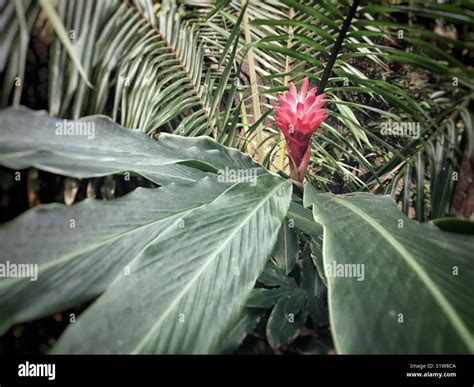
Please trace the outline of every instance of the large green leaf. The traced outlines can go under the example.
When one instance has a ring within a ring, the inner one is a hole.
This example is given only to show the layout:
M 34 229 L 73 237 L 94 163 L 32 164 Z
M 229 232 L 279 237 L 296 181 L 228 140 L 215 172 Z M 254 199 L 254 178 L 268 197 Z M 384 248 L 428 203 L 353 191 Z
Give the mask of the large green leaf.
M 474 246 L 474 237 L 443 232 L 430 225 L 422 225 L 405 217 L 390 197 L 367 194 L 354 194 L 339 196 L 331 194 L 318 194 L 308 185 L 305 190 L 304 202 L 306 206 L 312 205 L 315 220 L 324 226 L 323 250 L 325 269 L 336 264 L 351 265 L 363 265 L 364 275 L 356 277 L 327 276 L 331 324 L 337 351 L 342 353 L 474 353 L 474 288 L 472 284 L 474 277 L 474 262 L 471 257 Z M 339 266 L 345 270 L 356 266 Z M 346 271 L 346 275 L 355 273 Z
M 15 323 L 44 316 L 73 306 L 103 294 L 66 332 L 56 350 L 60 352 L 107 353 L 150 352 L 167 353 L 203 353 L 229 350 L 228 340 L 237 325 L 248 296 L 273 249 L 282 222 L 287 213 L 291 199 L 291 184 L 280 177 L 272 175 L 244 154 L 222 146 L 207 138 L 190 139 L 163 134 L 154 140 L 137 131 L 122 128 L 105 117 L 86 117 L 75 122 L 54 119 L 43 113 L 22 108 L 18 110 L 8 109 L 0 113 L 0 130 L 2 134 L 0 164 L 13 168 L 37 167 L 49 171 L 77 177 L 99 176 L 128 171 L 140 174 L 158 183 L 170 185 L 157 189 L 138 189 L 125 197 L 111 201 L 87 200 L 71 207 L 53 204 L 35 208 L 0 228 L 3 250 L 1 262 L 13 264 L 39 264 L 39 274 L 36 282 L 26 278 L 1 279 L 0 328 L 2 332 Z M 58 135 L 55 129 L 91 122 L 94 130 L 86 135 Z M 251 182 L 231 175 L 240 170 L 250 171 Z M 222 179 L 214 173 L 231 173 Z M 110 320 L 120 321 L 111 329 Z M 130 330 L 128 323 L 133 323 L 136 329 Z
M 259 177 L 256 185 L 252 187 L 247 183 L 237 183 L 212 202 L 201 206 L 181 216 L 182 228 L 176 227 L 171 235 L 152 241 L 140 255 L 129 264 L 130 274 L 121 273 L 108 290 L 66 330 L 55 349 L 55 353 L 214 353 L 219 352 L 229 332 L 235 324 L 255 283 L 272 251 L 282 222 L 287 213 L 291 197 L 291 184 L 278 177 L 267 174 Z
M 103 292 L 120 273 L 129 271 L 128 265 L 146 249 L 149 244 L 161 239 L 172 237 L 180 226 L 181 219 L 196 208 L 212 201 L 228 187 L 207 176 L 201 181 L 184 185 L 171 185 L 156 189 L 139 188 L 124 197 L 112 201 L 87 200 L 70 207 L 59 204 L 52 204 L 35 207 L 14 220 L 0 227 L 0 239 L 2 246 L 0 254 L 0 263 L 25 264 L 37 264 L 39 273 L 38 281 L 31 281 L 27 278 L 9 278 L 0 280 L 0 333 L 15 323 L 45 316 L 89 300 Z
M 250 157 L 232 149 L 220 145 L 208 137 L 188 138 L 162 133 L 157 140 L 153 140 L 140 131 L 124 129 L 105 116 L 95 116 L 85 117 L 78 120 L 63 120 L 52 118 L 42 111 L 33 111 L 25 108 L 17 109 L 8 108 L 0 112 L 0 133 L 2 140 L 0 144 L 0 164 L 15 169 L 21 169 L 32 166 L 51 172 L 76 177 L 88 177 L 101 176 L 129 171 L 139 174 L 159 184 L 164 185 L 174 181 L 191 182 L 205 177 L 206 173 L 196 168 L 214 172 L 228 169 L 255 169 L 255 174 L 265 173 L 265 170 L 253 162 Z M 69 130 L 77 135 L 64 135 Z

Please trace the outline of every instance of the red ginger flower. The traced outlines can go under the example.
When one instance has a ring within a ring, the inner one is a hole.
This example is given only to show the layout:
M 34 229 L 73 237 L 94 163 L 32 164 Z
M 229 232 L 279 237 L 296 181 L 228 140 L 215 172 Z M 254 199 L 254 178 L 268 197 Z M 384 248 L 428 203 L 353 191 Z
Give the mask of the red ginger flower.
M 275 118 L 286 139 L 287 147 L 287 153 L 290 163 L 290 174 L 293 179 L 302 182 L 309 163 L 311 148 L 311 137 L 320 125 L 327 117 L 327 109 L 322 109 L 324 102 L 324 94 L 316 95 L 316 88 L 312 88 L 308 93 L 309 80 L 306 77 L 303 81 L 300 93 L 296 88 L 292 81 L 289 86 L 289 91 L 284 94 L 277 97 L 281 107 L 274 107 L 276 114 Z

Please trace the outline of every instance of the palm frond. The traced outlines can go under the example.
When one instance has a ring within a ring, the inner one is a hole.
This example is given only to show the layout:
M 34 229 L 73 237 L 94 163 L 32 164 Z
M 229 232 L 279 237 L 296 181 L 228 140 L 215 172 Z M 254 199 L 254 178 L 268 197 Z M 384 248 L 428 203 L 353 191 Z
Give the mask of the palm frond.
M 0 73 L 3 73 L 1 98 L 0 102 L 0 106 L 4 107 L 8 105 L 11 94 L 13 89 L 13 94 L 12 101 L 14 105 L 18 105 L 20 101 L 25 77 L 25 68 L 26 56 L 29 39 L 29 33 L 38 17 L 40 10 L 40 6 L 36 1 L 30 0 L 18 0 L 12 1 L 0 0 Z
M 141 129 L 149 133 L 159 129 L 174 131 L 180 134 L 215 134 L 221 114 L 220 106 L 214 106 L 220 98 L 217 85 L 221 84 L 221 89 L 227 89 L 231 71 L 224 80 L 209 64 L 205 57 L 203 47 L 197 29 L 186 20 L 175 2 L 165 2 L 156 8 L 151 1 L 140 0 L 131 3 L 112 0 L 98 2 L 91 0 L 58 1 L 57 12 L 84 70 L 94 86 L 90 88 L 79 75 L 80 68 L 66 51 L 64 44 L 56 37 L 51 44 L 50 64 L 49 110 L 52 115 L 76 118 L 84 115 L 101 113 L 110 115 L 124 126 Z M 18 25 L 18 18 L 9 17 L 11 24 Z

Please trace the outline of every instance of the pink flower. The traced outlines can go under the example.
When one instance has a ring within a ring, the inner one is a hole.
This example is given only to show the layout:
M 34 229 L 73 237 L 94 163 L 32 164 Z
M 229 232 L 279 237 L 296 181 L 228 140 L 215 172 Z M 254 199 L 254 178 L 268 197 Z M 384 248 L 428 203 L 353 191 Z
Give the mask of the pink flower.
M 327 117 L 327 109 L 322 109 L 324 102 L 324 94 L 316 95 L 316 88 L 312 88 L 308 93 L 309 81 L 307 77 L 303 81 L 300 93 L 296 88 L 292 81 L 289 86 L 289 91 L 284 94 L 277 97 L 281 107 L 274 107 L 276 114 L 275 118 L 286 139 L 287 147 L 287 153 L 290 163 L 290 174 L 293 179 L 302 182 L 309 163 L 311 148 L 311 137 L 320 125 Z

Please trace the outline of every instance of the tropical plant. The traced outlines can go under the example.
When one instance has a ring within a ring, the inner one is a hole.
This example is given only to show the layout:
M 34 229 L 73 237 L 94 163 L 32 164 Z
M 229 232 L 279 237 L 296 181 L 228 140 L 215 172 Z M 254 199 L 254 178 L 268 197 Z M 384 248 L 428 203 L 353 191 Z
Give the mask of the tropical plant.
M 473 235 L 470 221 L 453 218 L 452 200 L 463 157 L 472 161 L 472 117 L 468 107 L 473 95 L 472 44 L 468 39 L 474 25 L 474 8 L 464 2 L 445 4 L 417 1 L 359 5 L 359 1 L 233 0 L 48 1 L 2 1 L 1 59 L 2 105 L 7 108 L 0 112 L 0 161 L 6 181 L 23 180 L 25 168 L 70 177 L 61 182 L 66 204 L 49 203 L 36 206 L 0 226 L 0 336 L 15 325 L 67 312 L 70 323 L 51 353 L 226 353 L 230 352 L 365 353 L 474 353 Z M 284 114 L 299 114 L 288 100 L 280 97 L 283 107 L 273 119 L 278 93 L 309 87 L 307 79 L 325 94 L 326 121 L 320 98 L 307 94 L 307 111 L 316 99 L 318 117 L 309 117 L 304 144 L 293 145 Z M 28 46 L 40 40 L 48 47 L 47 112 L 31 110 L 26 91 L 33 81 L 28 71 Z M 417 137 L 389 136 L 394 123 L 408 123 L 419 129 Z M 30 265 L 38 265 L 37 279 L 18 275 Z M 106 194 L 108 181 L 121 192 Z M 80 305 L 78 318 L 70 311 Z

